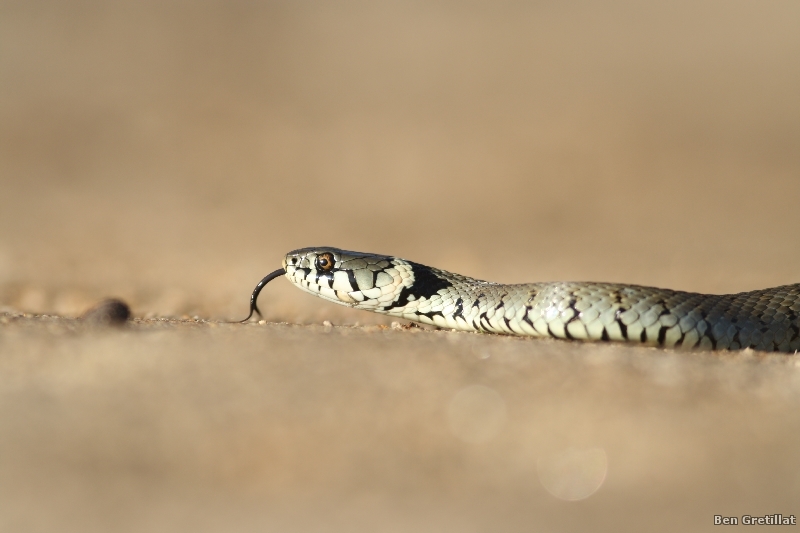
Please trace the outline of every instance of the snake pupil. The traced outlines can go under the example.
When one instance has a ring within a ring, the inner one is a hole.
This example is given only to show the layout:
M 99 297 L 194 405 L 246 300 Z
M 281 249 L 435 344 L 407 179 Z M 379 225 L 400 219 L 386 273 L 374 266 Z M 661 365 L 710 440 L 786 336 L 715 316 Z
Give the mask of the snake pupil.
M 325 253 L 318 256 L 316 260 L 316 266 L 320 269 L 326 271 L 330 269 L 333 265 L 333 261 L 330 253 Z

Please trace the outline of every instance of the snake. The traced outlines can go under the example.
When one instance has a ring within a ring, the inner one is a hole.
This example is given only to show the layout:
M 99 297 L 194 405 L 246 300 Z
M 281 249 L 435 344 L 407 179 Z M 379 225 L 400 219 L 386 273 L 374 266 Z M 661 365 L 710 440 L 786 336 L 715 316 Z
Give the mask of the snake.
M 505 284 L 479 280 L 392 256 L 343 250 L 331 247 L 311 247 L 289 251 L 282 260 L 282 267 L 263 278 L 252 293 L 247 321 L 256 313 L 262 317 L 256 301 L 264 285 L 283 275 L 299 289 L 334 303 L 451 330 L 583 341 L 631 342 L 651 346 L 704 350 L 733 350 L 750 348 L 758 351 L 796 352 L 800 347 L 800 283 L 734 294 L 713 295 L 627 284 L 590 282 L 552 282 Z

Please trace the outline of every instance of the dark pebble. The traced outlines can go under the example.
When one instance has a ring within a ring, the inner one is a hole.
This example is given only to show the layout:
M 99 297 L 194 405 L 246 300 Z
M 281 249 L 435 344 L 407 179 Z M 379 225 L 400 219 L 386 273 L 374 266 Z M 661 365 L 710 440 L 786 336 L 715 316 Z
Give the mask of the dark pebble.
M 131 313 L 129 306 L 124 302 L 118 299 L 108 299 L 102 301 L 88 310 L 78 318 L 79 320 L 93 325 L 104 326 L 117 326 L 125 324 L 130 317 Z

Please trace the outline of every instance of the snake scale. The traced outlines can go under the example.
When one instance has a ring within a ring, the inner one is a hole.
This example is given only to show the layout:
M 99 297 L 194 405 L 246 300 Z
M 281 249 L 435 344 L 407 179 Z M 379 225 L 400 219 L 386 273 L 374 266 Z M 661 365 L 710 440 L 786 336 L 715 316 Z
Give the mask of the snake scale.
M 282 267 L 261 280 L 252 293 L 249 319 L 254 312 L 261 314 L 255 302 L 261 290 L 272 279 L 284 275 L 298 288 L 334 303 L 455 330 L 576 340 L 625 341 L 663 347 L 727 350 L 750 348 L 763 351 L 794 352 L 800 348 L 800 284 L 728 295 L 711 295 L 624 284 L 584 282 L 561 282 L 506 284 L 483 281 L 390 256 L 341 250 L 330 246 L 297 249 L 286 254 Z

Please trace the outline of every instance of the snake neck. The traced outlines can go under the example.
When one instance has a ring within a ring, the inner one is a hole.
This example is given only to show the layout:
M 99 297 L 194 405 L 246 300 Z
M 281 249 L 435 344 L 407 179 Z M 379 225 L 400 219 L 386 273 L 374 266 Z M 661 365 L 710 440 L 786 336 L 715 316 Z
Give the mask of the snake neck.
M 523 318 L 519 311 L 538 294 L 541 284 L 507 285 L 480 280 L 398 258 L 392 258 L 396 267 L 407 271 L 410 275 L 400 289 L 395 299 L 387 305 L 370 307 L 356 306 L 413 321 L 456 330 L 514 334 L 521 332 L 514 329 L 514 320 Z
M 388 312 L 394 309 L 410 312 L 427 302 L 432 304 L 435 300 L 440 304 L 449 303 L 453 298 L 470 299 L 477 299 L 480 295 L 481 288 L 488 286 L 497 287 L 499 284 L 476 279 L 413 262 L 395 258 L 396 264 L 407 267 L 411 275 L 407 283 L 403 284 L 395 301 L 381 309 L 382 312 Z

